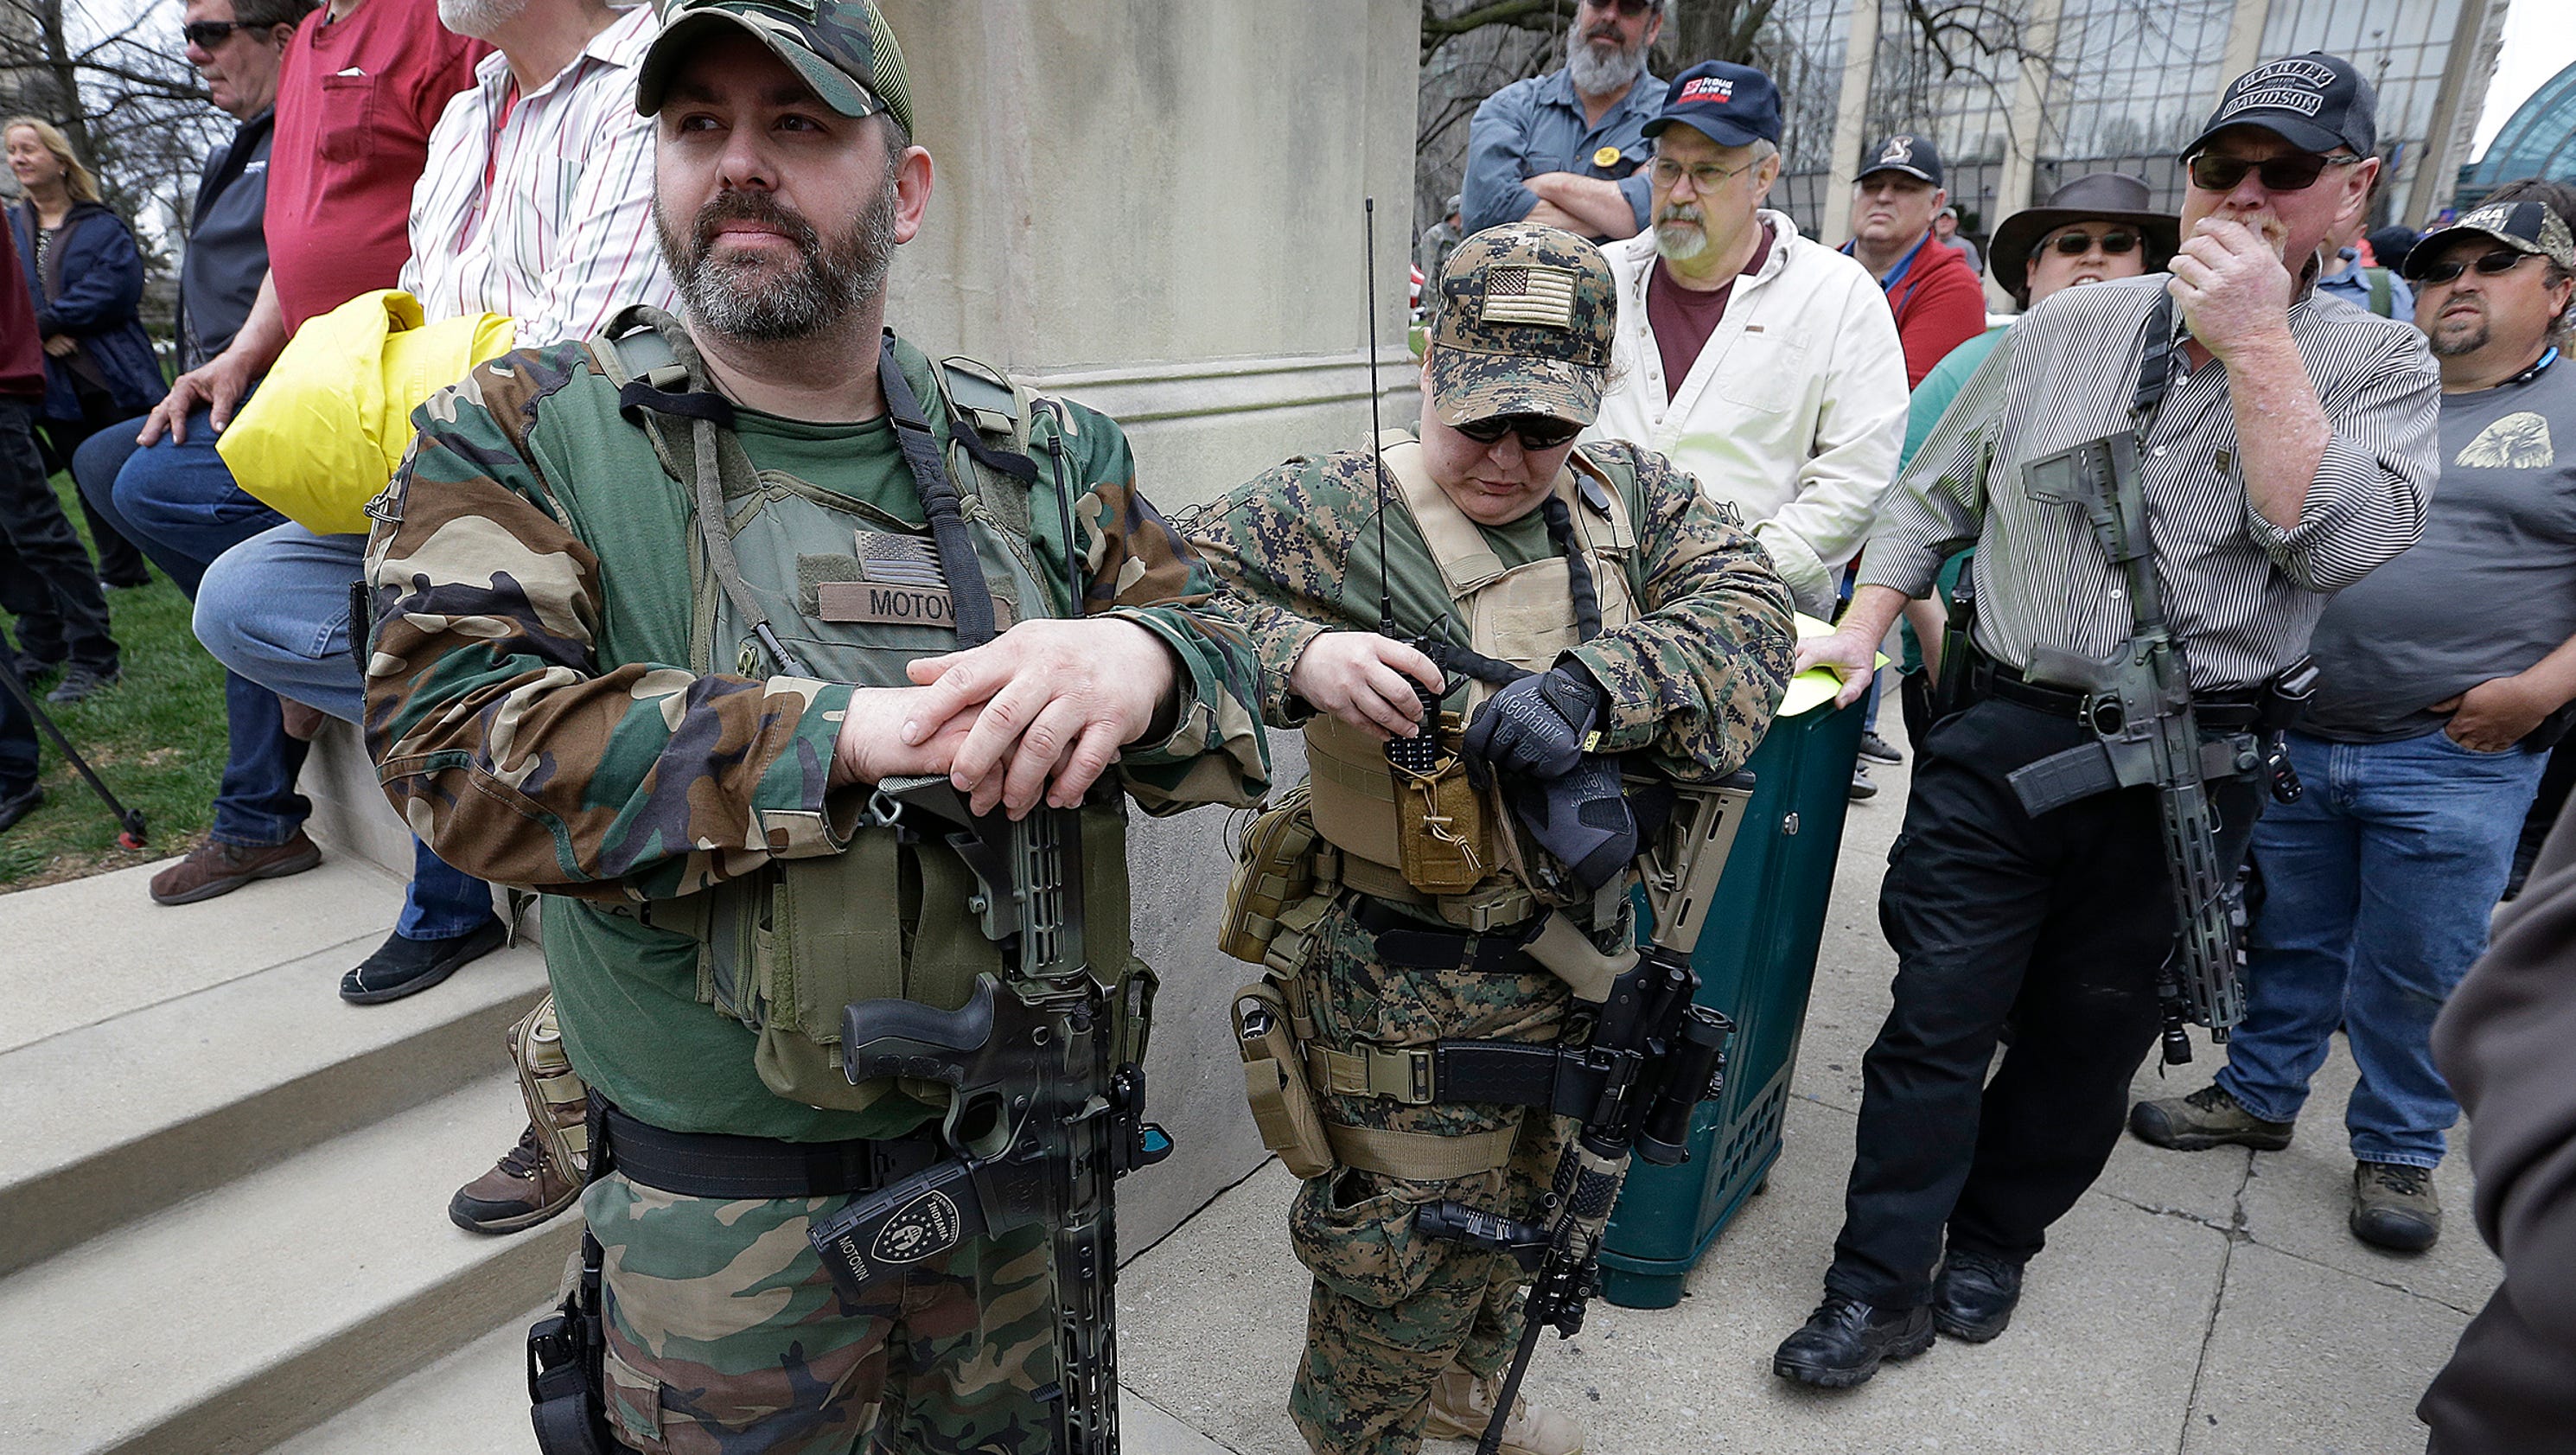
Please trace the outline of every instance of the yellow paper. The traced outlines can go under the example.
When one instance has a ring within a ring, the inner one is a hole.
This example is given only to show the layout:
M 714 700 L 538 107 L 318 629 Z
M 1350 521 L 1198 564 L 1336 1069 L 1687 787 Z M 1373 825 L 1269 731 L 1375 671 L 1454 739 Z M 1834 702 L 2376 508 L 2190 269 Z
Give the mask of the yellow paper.
M 1828 668 L 1814 667 L 1793 677 L 1776 716 L 1784 718 L 1801 715 L 1822 705 L 1830 705 L 1842 685 L 1840 677 Z M 1803 639 L 1832 635 L 1834 629 L 1831 625 L 1800 612 L 1794 618 L 1797 637 Z M 1882 668 L 1890 660 L 1883 652 L 1875 654 L 1875 665 Z

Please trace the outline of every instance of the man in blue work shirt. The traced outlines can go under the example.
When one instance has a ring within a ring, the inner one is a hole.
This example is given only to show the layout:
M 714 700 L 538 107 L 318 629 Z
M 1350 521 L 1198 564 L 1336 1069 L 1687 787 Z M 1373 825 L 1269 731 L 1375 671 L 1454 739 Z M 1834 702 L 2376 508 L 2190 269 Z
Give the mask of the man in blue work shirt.
M 1634 236 L 1646 226 L 1649 203 L 1647 179 L 1641 169 L 1650 151 L 1641 129 L 1660 112 L 1666 85 L 1647 71 L 1647 56 L 1663 27 L 1665 0 L 1580 0 L 1568 36 L 1568 63 L 1558 71 L 1513 83 L 1484 100 L 1472 119 L 1462 192 L 1466 234 L 1509 222 L 1524 221 L 1559 228 L 1601 242 Z

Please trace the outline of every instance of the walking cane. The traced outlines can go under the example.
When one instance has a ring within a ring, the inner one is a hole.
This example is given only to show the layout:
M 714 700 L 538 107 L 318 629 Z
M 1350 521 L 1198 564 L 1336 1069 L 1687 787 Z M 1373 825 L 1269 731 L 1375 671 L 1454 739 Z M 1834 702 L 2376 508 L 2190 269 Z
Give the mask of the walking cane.
M 121 828 L 117 842 L 126 849 L 144 848 L 148 831 L 143 814 L 123 806 L 50 717 L 6 656 L 0 656 L 0 682 L 20 703 L 108 809 Z

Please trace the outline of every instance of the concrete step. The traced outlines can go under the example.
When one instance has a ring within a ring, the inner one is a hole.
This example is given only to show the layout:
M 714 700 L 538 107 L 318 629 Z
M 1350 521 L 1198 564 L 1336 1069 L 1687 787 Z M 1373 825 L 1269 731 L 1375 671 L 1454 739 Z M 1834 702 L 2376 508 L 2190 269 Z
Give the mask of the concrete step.
M 275 1448 L 274 1455 L 535 1455 L 524 1369 L 525 1331 L 551 1305 L 542 1305 L 514 1318 L 436 1363 L 407 1376 L 364 1401 Z M 1225 1449 L 1133 1390 L 1124 1390 L 1120 1406 L 1121 1446 L 1124 1455 L 1228 1455 Z
M 169 861 L 144 865 L 0 898 L 0 1051 L 10 1050 L 318 952 L 354 948 L 353 965 L 388 934 L 401 906 L 403 882 L 361 858 L 327 852 L 322 866 L 284 879 L 259 881 L 219 898 L 190 906 L 159 906 L 148 899 L 148 883 Z
M 444 1208 L 454 1187 L 489 1165 L 524 1121 L 515 1080 L 490 1075 L 90 1240 L 0 1282 L 0 1448 L 58 1455 L 222 1455 L 267 1449 L 434 1362 L 551 1295 L 579 1231 L 574 1217 L 503 1239 L 470 1234 L 449 1224 Z
M 337 979 L 384 936 L 371 917 L 357 919 L 358 935 L 319 947 L 276 932 L 237 950 L 174 939 L 170 953 L 195 960 L 203 974 L 169 973 L 168 985 L 204 985 L 0 1052 L 0 1241 L 1 1276 L 109 1229 L 507 1068 L 502 1031 L 544 991 L 543 958 L 525 944 L 487 956 L 421 995 L 374 1007 L 351 1007 L 336 996 Z M 274 901 L 256 921 L 332 920 L 344 934 L 350 917 L 319 912 L 326 901 L 366 897 L 349 875 L 318 871 L 183 909 L 128 908 L 128 917 L 192 916 L 256 896 Z M 69 977 L 113 983 L 119 967 L 60 961 Z M 218 978 L 211 966 L 256 967 Z

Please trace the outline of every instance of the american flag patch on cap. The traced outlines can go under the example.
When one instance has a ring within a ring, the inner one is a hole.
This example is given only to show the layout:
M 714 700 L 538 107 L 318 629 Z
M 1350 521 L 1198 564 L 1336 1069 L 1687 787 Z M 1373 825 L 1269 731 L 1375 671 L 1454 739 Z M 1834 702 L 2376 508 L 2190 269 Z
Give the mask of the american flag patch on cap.
M 1489 324 L 1523 324 L 1571 330 L 1577 276 L 1572 271 L 1547 265 L 1515 265 L 1496 266 L 1487 271 L 1480 321 Z

